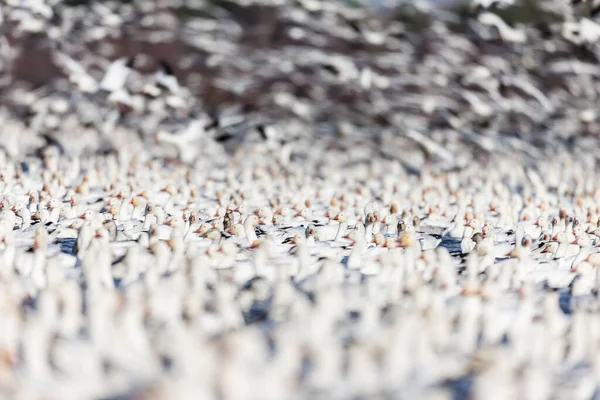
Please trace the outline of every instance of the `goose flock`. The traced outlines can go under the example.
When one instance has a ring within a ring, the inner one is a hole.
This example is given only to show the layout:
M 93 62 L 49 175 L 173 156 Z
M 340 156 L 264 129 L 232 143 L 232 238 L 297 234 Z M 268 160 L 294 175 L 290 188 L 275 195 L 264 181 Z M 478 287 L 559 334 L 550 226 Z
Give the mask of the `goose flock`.
M 5 0 L 0 9 L 0 398 L 15 399 L 540 399 L 594 399 L 600 396 L 600 206 L 598 95 L 600 91 L 600 7 L 592 1 L 471 1 L 461 5 L 425 1 L 366 4 L 338 0 L 159 1 L 77 3 L 57 0 Z

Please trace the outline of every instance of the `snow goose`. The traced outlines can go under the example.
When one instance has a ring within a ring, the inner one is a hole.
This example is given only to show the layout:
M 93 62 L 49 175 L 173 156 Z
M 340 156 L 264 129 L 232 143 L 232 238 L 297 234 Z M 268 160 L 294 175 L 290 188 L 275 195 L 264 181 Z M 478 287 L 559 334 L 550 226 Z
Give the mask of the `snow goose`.
M 313 261 L 308 250 L 306 243 L 306 239 L 301 235 L 296 235 L 291 242 L 295 245 L 292 250 L 292 251 L 296 258 L 297 262 L 296 272 L 293 274 L 293 278 L 296 283 L 300 283 L 306 280 L 310 276 L 318 272 L 319 264 Z
M 188 223 L 189 225 L 187 229 L 186 238 L 190 238 L 191 237 L 190 233 L 197 233 L 197 231 L 201 225 L 202 223 L 201 219 L 197 211 L 192 211 L 187 218 L 188 219 Z
M 28 208 L 31 213 L 37 212 L 39 208 L 40 203 L 39 196 L 39 192 L 34 192 L 29 193 L 29 199 Z
M 242 221 L 247 217 L 249 210 L 248 204 L 245 202 L 243 202 L 233 209 L 233 211 L 237 212 L 239 215 L 239 220 Z
M 507 255 L 512 258 L 516 258 L 521 261 L 528 260 L 530 259 L 531 251 L 531 246 L 533 242 L 529 235 L 524 235 L 516 244 L 514 249 Z
M 547 219 L 543 216 L 541 216 L 535 221 L 530 225 L 526 225 L 525 228 L 525 234 L 529 235 L 531 237 L 536 239 L 540 237 L 541 233 L 546 229 L 547 225 Z
M 576 245 L 578 249 L 576 254 L 573 259 L 571 269 L 575 272 L 579 264 L 587 260 L 593 249 L 594 249 L 594 245 L 591 239 L 587 236 L 582 235 L 577 237 L 571 244 Z
M 551 237 L 556 237 L 560 231 L 562 231 L 561 225 L 560 225 L 559 221 L 560 221 L 558 217 L 554 216 L 556 217 L 553 217 L 550 224 L 551 224 Z
M 254 229 L 256 227 L 260 224 L 259 216 L 252 214 L 247 216 L 243 224 L 245 236 L 249 245 L 252 246 L 257 244 L 258 239 Z
M 163 207 L 159 206 L 154 206 L 154 210 L 153 212 L 156 219 L 156 224 L 161 225 L 166 221 L 167 217 L 167 213 L 165 209 Z
M 142 230 L 147 231 L 148 231 L 151 225 L 158 223 L 157 218 L 155 214 L 155 208 L 153 203 L 151 202 L 147 202 L 145 208 L 145 212 L 143 222 Z
M 336 234 L 334 240 L 336 242 L 342 239 L 346 234 L 346 232 L 348 227 L 348 223 L 346 214 L 342 212 L 338 212 L 333 218 L 333 220 L 339 222 Z
M 479 223 L 477 219 L 473 219 L 465 224 L 465 228 L 463 232 L 463 237 L 461 241 L 461 251 L 463 254 L 467 254 L 471 252 L 475 247 L 476 243 L 473 239 L 474 233 L 478 233 Z
M 368 242 L 369 241 L 371 240 L 375 230 L 375 224 L 378 220 L 377 216 L 375 213 L 371 213 L 366 215 L 365 222 L 365 238 Z
M 398 222 L 397 217 L 393 214 L 388 214 L 381 220 L 382 224 L 384 224 L 385 228 L 386 228 L 384 233 L 388 236 L 397 236 L 398 232 Z
M 15 261 L 17 258 L 17 249 L 15 237 L 12 232 L 8 232 L 4 233 L 0 232 L 0 249 L 2 250 L 0 254 L 0 278 L 4 279 L 8 279 L 13 277 L 15 270 Z
M 133 210 L 131 216 L 132 219 L 136 219 L 137 220 L 142 221 L 145 219 L 145 215 L 146 205 L 141 196 L 134 196 L 130 199 L 129 203 L 133 206 Z
M 223 231 L 229 231 L 232 227 L 234 225 L 235 221 L 234 211 L 231 209 L 227 208 L 225 215 L 223 219 Z
M 15 212 L 16 216 L 20 217 L 22 222 L 21 223 L 20 230 L 24 230 L 31 226 L 32 219 L 30 210 L 25 206 L 16 209 Z
M 566 233 L 567 237 L 567 241 L 572 242 L 576 239 L 574 233 L 573 235 L 574 226 L 576 219 L 575 217 L 571 215 L 567 215 L 565 219 L 566 223 L 564 232 Z
M 151 240 L 148 250 L 149 250 L 153 257 L 153 262 L 149 264 L 146 270 L 146 277 L 145 282 L 149 289 L 154 289 L 158 283 L 160 276 L 164 275 L 168 270 L 170 258 L 170 251 L 169 246 L 164 240 Z
M 70 220 L 77 218 L 79 214 L 78 211 L 78 202 L 76 194 L 72 194 L 69 198 L 69 207 L 63 207 L 62 209 L 63 213 L 63 217 L 66 219 L 72 219 Z
M 358 221 L 357 221 L 354 226 L 352 230 L 346 235 L 343 237 L 352 241 L 357 241 L 358 236 L 366 239 L 366 230 L 365 226 L 362 222 Z
M 171 227 L 171 232 L 170 237 L 184 238 L 188 232 L 188 228 L 185 222 L 181 217 L 177 216 L 173 216 L 165 221 L 164 225 Z
M 124 57 L 116 60 L 111 63 L 106 71 L 106 72 L 99 84 L 99 88 L 111 93 L 118 92 L 124 88 L 127 78 L 131 71 L 131 67 L 133 64 L 133 59 Z
M 211 224 L 207 222 L 202 222 L 198 227 L 193 233 L 197 233 L 200 237 L 206 237 L 206 236 L 213 228 L 212 224 Z M 244 234 L 245 236 L 245 231 Z
M 45 269 L 46 257 L 46 253 L 49 243 L 49 237 L 47 232 L 42 226 L 35 231 L 33 246 L 34 252 L 34 259 L 30 277 L 34 290 L 37 291 L 43 289 L 46 285 L 46 273 Z
M 265 206 L 255 210 L 254 214 L 258 216 L 262 224 L 272 224 L 273 216 L 273 212 L 271 208 Z
M 406 232 L 407 225 L 405 221 L 402 219 L 400 220 L 399 220 L 396 227 L 397 235 L 397 239 L 399 239 L 399 240 L 403 237 Z
M 379 233 L 378 233 L 374 235 L 371 241 L 371 243 L 376 243 L 374 244 L 378 247 L 383 247 L 386 242 L 386 238 L 383 234 Z
M 177 188 L 173 185 L 169 184 L 162 188 L 161 192 L 167 193 L 166 201 L 162 205 L 163 208 L 168 212 L 172 209 L 174 205 L 175 197 L 178 193 Z
M 273 226 L 278 229 L 281 229 L 285 221 L 285 217 L 281 214 L 274 214 L 272 221 Z
M 413 226 L 419 241 L 423 250 L 428 250 L 436 248 L 442 240 L 432 234 L 425 232 L 425 231 L 438 233 L 440 236 L 444 229 L 440 227 L 428 227 L 425 230 L 421 225 L 421 220 L 416 214 L 413 218 Z M 436 230 L 435 228 L 440 228 Z
M 234 224 L 230 229 L 228 233 L 234 236 L 239 240 L 241 241 L 241 240 L 245 239 L 245 231 L 244 226 L 245 225 L 237 223 L 239 224 Z
M 347 268 L 351 270 L 356 270 L 362 268 L 363 264 L 363 255 L 367 249 L 368 244 L 364 236 L 359 235 L 354 242 L 346 263 Z
M 97 288 L 101 286 L 111 289 L 115 287 L 112 271 L 112 252 L 108 250 L 110 241 L 109 234 L 104 228 L 100 227 L 94 231 L 94 235 L 88 248 L 82 260 L 82 269 L 86 277 L 86 281 L 91 288 Z
M 410 225 L 406 225 L 404 230 L 404 234 L 400 237 L 397 240 L 400 246 L 406 249 L 412 249 L 412 251 L 417 251 L 415 252 L 420 253 L 422 249 L 419 241 L 417 238 L 414 226 Z
M 316 224 L 324 224 L 328 221 L 321 220 L 317 220 L 313 218 L 313 213 L 312 209 L 308 207 L 304 207 L 296 213 L 295 217 L 300 217 L 303 222 L 302 225 L 304 226 L 306 221 L 307 222 L 309 223 L 312 222 Z
M 340 212 L 330 219 L 331 222 L 336 221 L 337 225 L 329 223 L 324 225 L 318 225 L 315 223 L 310 223 L 307 228 L 312 226 L 314 233 L 314 239 L 323 242 L 329 242 L 328 245 L 332 245 L 341 240 L 346 234 L 348 224 L 346 215 L 342 212 Z M 287 233 L 295 231 L 300 228 L 292 228 L 287 229 Z
M 94 236 L 96 230 L 101 226 L 99 221 L 95 220 L 86 220 L 82 226 L 79 230 L 73 249 L 73 251 L 78 258 L 82 259 L 84 256 L 86 251 L 90 245 Z
M 63 204 L 59 199 L 53 198 L 46 204 L 46 205 L 50 213 L 47 223 L 57 224 L 59 220 L 61 211 L 62 207 L 63 209 Z
M 468 212 L 463 214 L 456 214 L 454 219 L 452 228 L 448 232 L 448 234 L 451 238 L 462 239 L 465 237 L 465 231 L 469 220 L 469 216 Z
M 16 215 L 12 210 L 8 209 L 3 209 L 5 210 L 0 211 L 0 220 L 1 220 L 5 221 L 10 230 L 14 229 L 14 228 L 16 224 Z

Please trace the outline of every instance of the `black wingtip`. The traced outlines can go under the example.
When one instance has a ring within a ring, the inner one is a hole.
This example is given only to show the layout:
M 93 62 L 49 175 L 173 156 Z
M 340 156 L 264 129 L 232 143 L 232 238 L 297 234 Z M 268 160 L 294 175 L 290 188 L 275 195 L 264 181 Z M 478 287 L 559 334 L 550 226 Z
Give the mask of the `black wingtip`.
M 233 136 L 233 135 L 228 133 L 224 133 L 224 134 L 217 136 L 213 139 L 217 142 L 221 143 L 231 139 Z
M 256 128 L 260 135 L 263 140 L 267 140 L 268 138 L 266 132 L 265 126 L 262 124 L 260 124 L 256 126 Z
M 219 124 L 218 118 L 214 117 L 204 126 L 204 130 L 206 131 L 212 129 L 218 128 Z
M 173 69 L 167 61 L 161 59 L 159 62 L 160 67 L 163 71 L 166 74 L 172 76 L 176 75 L 175 74 Z
M 63 145 L 54 137 L 49 134 L 45 133 L 41 135 L 45 142 L 46 147 L 53 146 L 57 147 L 58 150 L 61 155 L 65 154 L 65 150 Z
M 135 55 L 130 57 L 129 57 L 127 61 L 126 66 L 129 68 L 133 68 L 137 57 Z

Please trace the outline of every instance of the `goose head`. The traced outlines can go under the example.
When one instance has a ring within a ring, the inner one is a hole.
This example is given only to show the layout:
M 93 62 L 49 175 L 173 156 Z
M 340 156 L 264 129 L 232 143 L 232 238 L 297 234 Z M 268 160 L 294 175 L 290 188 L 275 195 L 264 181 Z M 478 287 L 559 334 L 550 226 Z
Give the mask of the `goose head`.
M 201 224 L 200 225 L 194 232 L 194 233 L 198 233 L 201 236 L 206 236 L 207 233 L 212 229 L 213 229 L 210 223 L 206 222 L 205 222 Z
M 386 243 L 386 239 L 384 235 L 380 233 L 376 233 L 371 240 L 371 242 L 376 244 L 376 246 L 382 246 Z
M 398 225 L 398 221 L 395 215 L 396 214 L 388 214 L 383 218 L 381 222 L 386 225 L 391 226 Z
M 338 212 L 333 218 L 334 221 L 337 221 L 341 223 L 346 222 L 347 222 L 347 218 L 345 213 L 343 212 Z
M 300 217 L 307 221 L 311 221 L 313 217 L 313 214 L 311 209 L 307 207 L 305 207 L 298 211 L 296 215 L 298 217 Z
M 254 215 L 256 215 L 263 224 L 270 222 L 273 220 L 273 212 L 271 208 L 265 206 L 255 210 Z
M 244 227 L 249 227 L 253 228 L 258 226 L 261 222 L 257 214 L 252 214 L 248 216 L 244 222 Z

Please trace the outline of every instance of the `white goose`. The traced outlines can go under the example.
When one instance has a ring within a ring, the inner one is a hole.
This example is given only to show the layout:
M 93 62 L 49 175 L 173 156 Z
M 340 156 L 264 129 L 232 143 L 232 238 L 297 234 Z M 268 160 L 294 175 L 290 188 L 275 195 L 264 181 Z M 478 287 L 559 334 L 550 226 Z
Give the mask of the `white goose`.
M 249 245 L 252 246 L 256 245 L 258 240 L 256 233 L 254 229 L 256 227 L 260 224 L 259 216 L 252 214 L 247 216 L 243 224 L 245 236 Z
M 36 229 L 33 243 L 34 255 L 34 259 L 30 277 L 33 288 L 37 291 L 43 289 L 46 285 L 46 275 L 45 270 L 46 256 L 46 252 L 49 242 L 49 237 L 47 232 L 43 227 Z
M 63 209 L 63 204 L 60 200 L 56 198 L 52 198 L 47 204 L 48 210 L 51 212 L 47 221 L 48 223 L 57 224 L 59 220 L 61 212 L 62 207 Z
M 386 228 L 385 232 L 384 232 L 386 236 L 396 236 L 398 233 L 398 221 L 397 217 L 393 214 L 388 214 L 383 218 L 381 222 L 383 223 Z
M 364 237 L 359 235 L 356 239 L 348 257 L 347 262 L 347 268 L 353 270 L 359 269 L 363 267 L 363 255 L 367 249 L 368 244 Z

